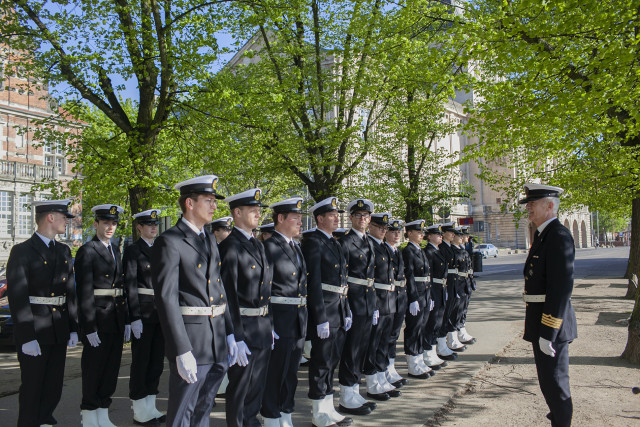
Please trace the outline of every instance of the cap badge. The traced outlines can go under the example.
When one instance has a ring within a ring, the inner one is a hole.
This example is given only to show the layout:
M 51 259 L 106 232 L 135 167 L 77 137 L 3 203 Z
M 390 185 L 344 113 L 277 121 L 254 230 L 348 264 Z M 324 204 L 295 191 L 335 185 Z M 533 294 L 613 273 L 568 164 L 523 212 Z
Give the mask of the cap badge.
M 425 220 L 421 221 L 420 226 L 423 227 L 424 227 L 425 221 L 423 221 Z
M 296 205 L 296 208 L 300 209 L 302 206 L 302 202 L 303 201 L 299 200 Z
M 362 207 L 364 206 L 364 202 L 362 200 L 358 200 L 357 205 L 358 207 Z
M 332 207 L 336 207 L 337 206 L 336 199 L 337 198 L 333 198 L 331 201 L 331 205 Z
M 382 219 L 385 223 L 386 222 L 388 221 L 388 216 L 386 215 L 384 215 Z
M 110 211 L 109 209 L 109 214 L 114 215 L 117 213 L 117 207 L 115 206 L 111 206 Z
M 254 196 L 255 200 L 260 200 L 260 195 L 261 197 L 260 190 L 256 190 L 255 194 Z
M 71 204 L 71 202 L 67 203 L 67 210 L 70 210 Z
M 156 219 L 157 217 L 157 210 L 156 212 L 155 210 L 151 212 L 150 217 L 152 219 Z
M 213 182 L 212 182 L 211 186 L 213 190 L 216 190 L 217 186 L 218 178 L 214 178 Z
M 231 225 L 232 220 L 230 219 L 229 219 L 226 221 L 227 225 Z

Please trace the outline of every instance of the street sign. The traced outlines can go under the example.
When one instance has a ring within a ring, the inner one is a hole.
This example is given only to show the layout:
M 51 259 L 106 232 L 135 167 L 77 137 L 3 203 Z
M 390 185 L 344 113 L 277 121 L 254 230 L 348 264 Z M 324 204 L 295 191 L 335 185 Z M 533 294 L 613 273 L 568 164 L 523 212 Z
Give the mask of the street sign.
M 459 220 L 459 224 L 462 225 L 471 225 L 474 223 L 472 217 L 469 217 L 465 218 L 460 218 Z

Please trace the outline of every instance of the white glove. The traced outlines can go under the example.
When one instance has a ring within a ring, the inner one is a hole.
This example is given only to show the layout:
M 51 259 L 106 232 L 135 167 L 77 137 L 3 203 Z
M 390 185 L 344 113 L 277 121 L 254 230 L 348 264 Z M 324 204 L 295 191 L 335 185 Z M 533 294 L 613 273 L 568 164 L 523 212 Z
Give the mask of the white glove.
M 192 384 L 198 381 L 197 376 L 197 364 L 196 360 L 191 351 L 187 351 L 189 352 L 183 354 L 176 357 L 176 363 L 178 372 L 181 378 L 187 383 Z
M 68 347 L 74 347 L 77 345 L 78 341 L 78 334 L 75 332 L 70 332 L 70 337 L 68 341 Z
M 374 325 L 374 326 L 378 324 L 379 316 L 379 310 L 375 310 L 373 314 L 372 324 Z
M 555 357 L 556 350 L 552 347 L 552 342 L 548 340 L 541 337 L 539 339 L 539 345 L 542 352 L 551 357 Z
M 329 337 L 330 335 L 329 322 L 324 322 L 324 323 L 317 325 L 317 333 L 319 338 L 321 339 L 325 339 Z
M 429 311 L 432 311 L 434 308 L 434 302 L 432 299 L 430 302 L 430 307 Z
M 140 338 L 143 331 L 143 326 L 142 321 L 140 319 L 133 321 L 131 324 L 131 331 L 136 339 Z
M 232 366 L 236 363 L 238 355 L 238 347 L 235 340 L 235 336 L 233 334 L 229 334 L 226 339 L 228 346 L 228 367 Z
M 238 341 L 237 344 L 238 353 L 237 360 L 238 365 L 243 367 L 248 365 L 249 362 L 248 357 L 251 353 L 249 350 L 248 346 L 246 345 L 244 341 Z
M 412 316 L 417 316 L 417 315 L 420 310 L 418 301 L 413 301 L 409 306 L 409 311 Z
M 125 342 L 129 342 L 130 341 L 131 333 L 131 326 L 130 324 L 126 324 L 125 326 L 124 333 L 124 340 Z
M 456 298 L 459 299 L 460 297 L 456 292 Z
M 27 355 L 32 356 L 38 356 L 42 354 L 41 351 L 39 344 L 37 340 L 33 340 L 31 341 L 23 344 L 22 347 L 22 352 Z
M 346 317 L 345 320 L 345 331 L 347 331 L 351 328 L 352 324 L 352 317 Z
M 271 349 L 273 350 L 275 346 L 275 340 L 278 340 L 280 338 L 278 334 L 274 331 L 276 330 L 272 330 L 272 345 Z
M 101 340 L 99 339 L 97 331 L 93 333 L 89 334 L 86 337 L 92 347 L 97 347 L 101 344 Z

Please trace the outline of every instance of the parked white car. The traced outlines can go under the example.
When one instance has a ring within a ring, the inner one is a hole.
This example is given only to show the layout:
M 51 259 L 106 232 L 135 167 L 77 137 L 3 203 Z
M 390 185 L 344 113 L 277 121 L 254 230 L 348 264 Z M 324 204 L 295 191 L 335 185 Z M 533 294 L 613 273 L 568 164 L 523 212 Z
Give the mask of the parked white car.
M 491 244 L 479 244 L 474 247 L 474 252 L 479 252 L 483 255 L 483 259 L 491 256 L 497 258 L 498 254 L 498 248 Z

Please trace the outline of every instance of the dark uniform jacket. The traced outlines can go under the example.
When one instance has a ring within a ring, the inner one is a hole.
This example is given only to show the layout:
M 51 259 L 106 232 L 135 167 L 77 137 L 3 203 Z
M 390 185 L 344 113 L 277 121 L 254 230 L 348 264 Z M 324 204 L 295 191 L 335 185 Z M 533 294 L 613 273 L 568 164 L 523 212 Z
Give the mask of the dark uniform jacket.
M 372 238 L 370 238 L 374 248 L 375 258 L 375 274 L 374 279 L 375 283 L 389 285 L 393 285 L 394 279 L 394 273 L 390 250 L 384 242 L 378 243 Z M 380 315 L 384 315 L 395 314 L 397 302 L 397 295 L 395 291 L 391 291 L 380 289 L 375 290 L 377 301 L 377 306 Z
M 294 242 L 295 250 L 293 250 L 281 234 L 275 232 L 271 238 L 264 242 L 265 252 L 273 270 L 273 282 L 271 288 L 271 295 L 285 297 L 307 297 L 307 271 L 305 261 L 301 251 Z M 298 339 L 306 336 L 307 326 L 307 306 L 278 304 L 272 303 L 270 308 L 273 318 L 274 329 L 280 338 L 294 338 Z
M 419 302 L 420 310 L 423 310 L 430 300 L 430 295 L 431 281 L 415 281 L 415 277 L 425 277 L 430 275 L 429 263 L 422 249 L 418 248 L 413 243 L 409 242 L 402 251 L 403 260 L 405 269 L 405 274 L 407 282 L 407 287 L 408 303 L 410 304 L 415 301 Z
M 318 325 L 328 322 L 331 328 L 345 327 L 345 317 L 351 317 L 351 312 L 346 295 L 322 290 L 322 283 L 338 287 L 347 285 L 347 273 L 346 262 L 342 247 L 335 238 L 328 238 L 320 229 L 305 234 L 301 246 L 308 272 L 308 307 L 310 327 L 314 328 Z
M 447 260 L 441 252 L 428 242 L 424 250 L 429 262 L 432 282 L 432 295 L 436 292 L 440 292 L 441 296 L 440 300 L 443 306 L 446 302 L 446 295 L 447 289 L 446 280 L 448 280 L 448 267 Z M 443 284 L 433 283 L 433 278 L 438 279 L 444 279 L 445 283 Z
M 357 235 L 351 228 L 345 234 L 339 241 L 343 249 L 346 261 L 349 277 L 361 279 L 374 279 L 375 258 L 373 246 L 371 239 L 367 238 L 367 241 Z M 362 285 L 349 284 L 348 298 L 350 307 L 353 314 L 360 316 L 372 316 L 377 307 L 376 295 L 373 287 L 369 287 Z
M 94 289 L 124 289 L 124 275 L 119 248 L 115 245 L 111 245 L 114 255 L 113 257 L 108 249 L 95 235 L 92 240 L 84 244 L 77 252 L 75 264 L 75 273 L 79 308 L 78 313 L 81 333 L 85 336 L 94 332 L 117 333 L 124 333 L 125 324 L 129 324 L 127 303 L 125 297 L 99 296 L 94 295 Z
M 458 259 L 459 257 L 457 248 L 452 245 L 450 245 L 443 241 L 439 246 L 439 251 L 445 258 L 447 262 L 448 269 L 458 269 Z M 459 276 L 456 274 L 449 274 L 447 279 L 449 288 L 453 291 L 458 295 L 462 295 L 463 290 L 465 285 L 462 280 L 458 280 Z M 455 295 L 449 295 L 450 298 L 455 298 Z
M 387 245 L 386 246 L 390 254 L 391 263 L 394 279 L 394 281 L 405 281 L 404 264 L 402 255 L 400 250 L 396 249 L 395 251 Z M 407 303 L 407 299 L 406 282 L 404 286 L 396 286 L 395 292 L 396 306 L 396 312 L 404 313 L 406 311 Z
M 468 272 L 471 268 L 470 258 L 466 250 L 457 246 L 452 245 L 452 249 L 453 249 L 456 255 L 456 263 L 458 271 L 462 273 Z M 459 293 L 460 296 L 471 293 L 471 282 L 469 278 L 458 275 L 458 279 L 462 293 Z
M 18 346 L 37 339 L 40 344 L 52 344 L 67 343 L 71 332 L 78 332 L 76 297 L 71 252 L 67 245 L 56 241 L 53 254 L 38 235 L 34 234 L 26 241 L 13 246 L 7 264 L 7 292 L 14 329 L 14 338 Z M 66 296 L 66 305 L 59 307 L 29 303 L 29 296 L 47 297 Z
M 244 341 L 249 347 L 262 348 L 271 347 L 273 323 L 271 314 L 264 316 L 240 316 L 239 308 L 257 308 L 269 305 L 271 291 L 273 271 L 266 256 L 262 242 L 255 239 L 257 243 L 257 249 L 243 233 L 235 227 L 228 237 L 219 244 L 220 252 L 222 259 L 222 280 L 228 296 L 231 309 L 231 316 L 234 324 L 236 341 Z
M 561 342 L 574 340 L 577 336 L 577 331 L 575 314 L 570 300 L 573 288 L 573 273 L 575 253 L 574 241 L 568 229 L 556 219 L 548 224 L 538 238 L 534 240 L 527 259 L 524 270 L 525 282 L 525 294 L 540 295 L 546 295 L 545 303 L 526 303 L 526 310 L 524 339 L 531 342 L 537 341 L 541 337 L 551 341 Z
M 155 303 L 155 298 L 153 295 L 139 294 L 138 289 L 140 288 L 153 290 L 151 270 L 151 248 L 141 237 L 133 244 L 124 249 L 123 262 L 125 274 L 125 280 L 130 317 L 130 321 L 142 320 L 146 323 L 158 323 L 158 318 Z
M 183 316 L 179 306 L 204 307 L 227 304 L 228 300 L 220 276 L 220 258 L 215 240 L 211 235 L 207 234 L 210 252 L 199 236 L 182 221 L 178 220 L 177 224 L 160 235 L 155 241 L 151 251 L 151 264 L 152 278 L 158 315 L 165 340 L 165 352 L 170 361 L 191 350 L 198 364 L 223 363 L 226 359 L 228 350 L 225 336 L 234 332 L 228 305 L 224 315 L 215 317 L 207 316 Z

